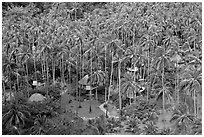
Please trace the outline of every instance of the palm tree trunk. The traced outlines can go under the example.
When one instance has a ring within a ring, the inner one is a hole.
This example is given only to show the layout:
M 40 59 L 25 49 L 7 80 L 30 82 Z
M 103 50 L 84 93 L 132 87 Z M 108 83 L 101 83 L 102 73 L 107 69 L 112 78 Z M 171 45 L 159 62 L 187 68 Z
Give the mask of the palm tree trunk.
M 26 78 L 26 81 L 29 76 L 29 72 L 28 72 L 28 65 L 26 61 L 26 73 L 27 73 L 27 78 Z M 28 99 L 30 95 L 28 88 L 27 88 L 27 93 L 29 94 L 27 96 L 28 96 Z M 27 86 L 26 86 L 27 87 Z
M 44 82 L 46 82 L 46 58 L 45 56 L 44 65 Z
M 163 113 L 165 110 L 165 97 L 164 84 L 164 62 L 163 62 L 162 75 L 162 84 L 163 90 L 162 88 L 163 92 L 162 90 L 163 94 L 161 95 L 163 95 L 162 99 L 163 97 Z
M 136 88 L 135 86 L 135 91 L 133 93 L 134 99 L 134 103 L 136 103 Z M 136 82 L 136 70 L 134 73 L 134 82 Z
M 150 50 L 149 52 L 150 48 L 148 51 L 148 63 L 147 74 L 149 77 L 149 73 L 150 63 Z M 149 99 L 149 89 L 150 85 L 148 83 L 147 88 L 147 102 Z M 149 81 L 148 79 L 147 82 Z
M 108 94 L 108 101 L 110 98 L 110 91 L 111 89 L 110 88 L 112 83 L 112 79 L 113 75 L 112 77 L 113 73 L 113 51 L 112 54 L 111 52 L 112 56 L 111 59 L 112 57 L 111 64 L 111 69 L 110 82 Z
M 176 62 L 176 77 L 175 88 L 175 92 L 177 99 L 177 104 L 179 104 L 179 99 L 180 101 L 179 97 L 180 99 L 179 94 L 179 90 L 177 90 L 178 84 L 178 76 L 177 72 L 178 74 L 177 69 L 178 62 Z
M 71 64 L 69 67 L 69 83 L 72 83 L 71 76 Z
M 9 78 L 10 84 L 9 82 L 10 92 L 10 100 L 13 101 L 14 99 L 12 95 L 12 91 L 11 80 L 11 72 L 9 72 Z M 11 70 L 10 69 L 10 71 L 11 71 Z
M 34 66 L 35 78 L 36 82 L 37 81 L 36 68 L 36 62 L 35 58 L 36 54 L 35 56 L 36 52 L 36 47 L 34 45 L 34 39 L 33 37 L 33 41 L 34 53 Z
M 82 46 L 80 43 L 80 49 L 79 53 L 80 57 L 79 60 L 79 67 L 80 65 L 79 71 L 80 69 L 79 74 L 79 79 L 81 79 L 83 77 L 81 71 L 83 71 L 82 68 L 82 58 L 81 60 L 82 54 Z M 81 101 L 80 103 L 81 93 L 79 89 L 78 93 L 79 95 L 78 99 L 79 97 L 78 102 L 79 100 L 79 107 L 81 107 Z M 78 81 L 78 80 L 77 79 L 77 81 Z
M 55 83 L 55 64 L 54 57 L 52 61 L 52 66 L 53 78 L 53 83 Z
M 174 95 L 176 101 L 177 99 L 177 104 L 179 104 L 177 96 L 177 64 L 175 64 L 176 68 L 175 79 L 175 92 Z
M 77 68 L 76 73 L 76 99 L 77 101 L 78 93 L 78 58 L 76 64 L 76 70 Z
M 47 93 L 47 98 L 48 96 L 48 92 L 49 80 L 49 72 L 48 59 L 46 59 L 46 63 L 47 71 L 47 83 L 46 81 L 47 85 L 46 83 L 47 87 L 46 86 Z
M 89 113 L 91 113 L 92 112 L 91 103 L 92 90 L 90 90 L 90 93 L 89 98 L 90 102 Z M 93 51 L 91 46 L 91 72 L 90 77 L 92 74 L 92 51 Z M 92 83 L 91 85 L 92 81 L 92 76 L 90 79 L 90 89 L 91 87 Z
M 41 73 L 43 76 L 43 61 L 41 56 L 40 60 L 41 58 Z
M 98 92 L 96 87 L 96 99 L 98 102 Z
M 5 82 L 4 81 L 2 82 L 3 86 L 4 99 L 5 105 L 6 103 L 6 91 L 5 86 Z
M 37 77 L 36 70 L 36 66 L 35 55 L 34 56 L 34 65 L 35 77 L 36 82 L 37 81 Z
M 18 68 L 17 70 L 17 74 L 15 75 L 17 75 L 16 88 L 17 88 L 16 91 L 17 93 L 19 89 L 19 84 L 18 86 L 19 82 L 18 72 Z
M 193 96 L 194 104 L 194 115 L 196 118 L 197 113 L 196 115 L 196 91 L 194 89 L 194 98 Z
M 62 55 L 62 79 L 63 87 L 65 83 L 64 72 L 64 55 Z
M 143 73 L 143 78 L 145 82 L 145 64 L 144 66 Z
M 63 79 L 62 76 L 62 60 L 61 58 L 59 62 L 60 64 L 60 76 L 61 80 L 60 78 L 62 84 Z
M 140 66 L 140 79 L 142 79 L 142 66 Z
M 107 93 L 106 80 L 106 76 L 105 79 L 105 103 L 107 99 Z M 105 75 L 106 73 L 106 44 L 105 46 Z M 109 95 L 108 94 L 108 96 L 109 96 Z
M 118 70 L 118 75 L 119 79 L 118 83 L 119 97 L 119 108 L 121 111 L 122 107 L 122 101 L 121 97 L 120 84 L 120 74 L 121 76 L 120 71 L 121 63 L 119 59 Z
M 199 109 L 199 102 L 198 104 L 199 101 L 198 94 L 196 100 L 196 106 L 197 116 L 198 118 L 200 114 Z

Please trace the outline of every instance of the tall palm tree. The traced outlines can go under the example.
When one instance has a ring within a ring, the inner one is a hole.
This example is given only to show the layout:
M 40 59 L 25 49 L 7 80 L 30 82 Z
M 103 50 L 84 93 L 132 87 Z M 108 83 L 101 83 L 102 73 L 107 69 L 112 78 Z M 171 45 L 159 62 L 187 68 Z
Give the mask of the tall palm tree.
M 179 64 L 180 63 L 183 61 L 182 57 L 183 51 L 179 45 L 181 44 L 180 41 L 180 39 L 176 36 L 171 36 L 169 39 L 171 47 L 170 48 L 170 52 L 169 52 L 171 59 L 170 57 L 170 61 L 173 63 L 175 70 L 175 94 L 174 92 L 175 102 L 176 100 L 178 105 L 179 103 L 179 93 L 178 89 L 179 83 L 179 79 L 178 75 L 180 71 Z
M 141 39 L 141 46 L 143 47 L 143 51 L 146 52 L 147 50 L 147 64 L 148 62 L 147 67 L 147 74 L 149 77 L 150 71 L 150 67 L 151 59 L 151 55 L 150 57 L 152 47 L 154 47 L 155 42 L 154 41 L 150 35 L 144 35 Z M 150 88 L 148 83 L 147 90 L 147 102 L 149 98 L 149 90 Z
M 197 94 L 200 93 L 201 93 L 202 89 L 202 71 L 201 67 L 199 68 L 198 69 L 191 65 L 190 66 L 186 68 L 186 69 L 182 75 L 182 80 L 180 84 L 180 85 L 183 90 L 187 91 L 187 94 L 193 94 L 194 106 L 194 113 L 195 117 L 197 115 L 196 112 L 196 104 Z
M 46 81 L 46 85 L 47 89 L 45 90 L 47 90 L 46 94 L 48 97 L 48 93 L 49 79 L 49 63 L 48 62 L 50 58 L 50 55 L 52 47 L 46 44 L 45 46 L 44 44 L 44 48 L 43 46 L 40 53 L 43 55 L 45 59 L 43 60 L 45 60 L 46 70 L 46 78 L 47 76 Z
M 90 76 L 87 81 L 89 83 L 92 85 L 99 85 L 97 86 L 102 85 L 105 83 L 105 79 L 106 75 L 104 71 L 100 70 L 96 71 L 92 74 Z
M 165 91 L 164 74 L 165 76 L 165 68 L 168 68 L 170 66 L 170 62 L 168 54 L 168 50 L 169 52 L 168 48 L 163 47 L 159 46 L 160 47 L 157 47 L 155 55 L 155 65 L 157 69 L 157 70 L 161 70 L 157 72 L 159 73 L 163 76 L 161 76 L 161 81 L 162 81 L 161 83 L 163 88 L 162 91 Z M 163 94 L 163 111 L 165 111 L 165 94 Z
M 166 101 L 164 102 L 163 100 L 163 108 L 166 108 L 164 107 L 167 103 L 168 100 L 169 103 L 173 103 L 173 89 L 170 82 L 164 82 L 165 84 L 164 83 L 162 87 L 161 81 L 159 82 L 154 85 L 154 90 L 153 88 L 152 92 L 155 96 L 157 101 L 158 100 L 161 98 L 163 98 L 161 99 Z
M 60 47 L 57 46 L 53 46 L 55 47 L 52 47 L 51 51 L 51 55 L 52 59 L 51 58 L 52 62 L 52 73 L 53 83 L 57 82 L 55 80 L 55 74 L 56 62 L 56 58 L 58 58 L 57 55 L 60 51 Z
M 121 66 L 122 62 L 128 57 L 125 57 L 123 56 L 125 52 L 125 50 L 123 50 L 123 49 L 119 47 L 116 52 L 115 56 L 115 60 L 112 61 L 119 63 L 118 64 L 118 85 L 119 99 L 119 108 L 121 111 L 122 107 L 122 99 L 121 96 L 122 98 L 121 93 Z
M 12 84 L 14 84 L 14 79 L 15 81 L 16 77 L 18 74 L 16 71 L 17 68 L 18 70 L 18 67 L 14 60 L 12 58 L 12 53 L 10 56 L 4 55 L 6 56 L 3 56 L 2 60 L 3 64 L 2 68 L 4 76 L 7 80 L 10 88 L 10 97 L 12 93 Z
M 110 98 L 110 94 L 112 82 L 113 74 L 113 51 L 111 54 L 111 69 L 110 80 L 108 92 L 108 101 Z
M 33 58 L 32 57 L 32 54 L 29 47 L 23 46 L 22 47 L 18 48 L 22 51 L 16 55 L 20 57 L 20 63 L 21 61 L 24 66 L 25 64 L 25 68 L 27 79 L 29 76 L 28 63 L 29 59 Z M 28 98 L 30 95 L 29 90 L 27 90 L 28 92 Z
M 136 94 L 139 93 L 139 92 L 141 88 L 141 86 L 139 85 L 140 84 L 134 81 L 134 76 L 128 73 L 126 73 L 122 79 L 121 77 L 121 92 L 122 96 L 124 96 L 130 98 L 130 101 L 132 97 L 133 99 L 134 97 L 134 103 L 136 100 Z M 129 102 L 131 103 L 131 101 Z

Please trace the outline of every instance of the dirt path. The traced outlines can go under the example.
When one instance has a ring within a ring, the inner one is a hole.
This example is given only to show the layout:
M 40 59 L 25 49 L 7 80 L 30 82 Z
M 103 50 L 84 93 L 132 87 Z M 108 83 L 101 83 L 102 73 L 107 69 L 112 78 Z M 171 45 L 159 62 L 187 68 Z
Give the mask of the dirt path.
M 103 111 L 99 108 L 100 104 L 98 101 L 94 100 L 88 101 L 90 100 L 81 102 L 75 100 L 75 99 L 76 98 L 71 95 L 72 91 L 68 89 L 65 90 L 61 92 L 65 93 L 61 95 L 61 106 L 62 110 L 67 111 L 71 110 L 72 112 L 77 113 L 79 114 L 77 115 L 83 118 L 92 118 L 99 117 L 101 115 L 105 115 Z M 90 110 L 90 105 L 91 107 L 91 113 Z

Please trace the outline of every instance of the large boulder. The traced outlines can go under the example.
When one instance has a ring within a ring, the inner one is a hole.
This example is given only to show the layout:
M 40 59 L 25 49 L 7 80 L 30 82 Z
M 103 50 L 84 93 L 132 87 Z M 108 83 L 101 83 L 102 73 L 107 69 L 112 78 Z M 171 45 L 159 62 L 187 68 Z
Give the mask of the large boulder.
M 46 97 L 38 93 L 36 93 L 32 95 L 28 100 L 30 102 L 41 102 L 45 100 L 46 98 Z

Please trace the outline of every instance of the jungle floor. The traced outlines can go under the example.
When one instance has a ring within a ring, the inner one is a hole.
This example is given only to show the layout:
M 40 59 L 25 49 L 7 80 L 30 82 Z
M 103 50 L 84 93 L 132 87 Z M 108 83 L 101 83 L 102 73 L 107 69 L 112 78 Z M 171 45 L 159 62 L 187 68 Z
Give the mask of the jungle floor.
M 72 120 L 72 116 L 71 116 L 70 112 L 75 114 L 82 118 L 83 120 L 84 121 L 81 121 L 82 126 L 83 124 L 85 125 L 88 119 L 93 119 L 102 115 L 106 115 L 99 107 L 99 106 L 106 101 L 102 100 L 96 100 L 93 96 L 91 100 L 89 100 L 89 96 L 85 95 L 81 95 L 80 98 L 77 98 L 73 96 L 74 92 L 75 92 L 74 87 L 76 85 L 69 85 L 67 88 L 62 91 L 61 100 L 61 109 L 66 113 L 63 113 L 62 117 L 65 117 L 70 119 L 71 120 Z M 169 121 L 172 115 L 172 112 L 167 112 L 159 115 L 159 118 L 156 125 L 159 129 L 163 129 L 165 127 L 171 127 L 174 125 L 169 122 Z M 123 135 L 129 135 L 134 134 L 130 132 L 126 132 L 125 130 L 128 125 L 127 124 L 126 125 L 127 121 L 121 121 L 120 124 L 121 126 L 116 130 L 120 132 L 114 133 L 107 133 L 105 134 Z M 141 123 L 139 126 L 139 128 L 143 129 L 144 127 L 145 126 Z M 99 95 L 101 99 L 101 96 L 105 96 L 103 95 Z M 91 109 L 90 111 L 90 107 L 91 105 Z

